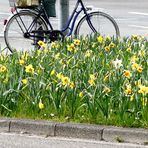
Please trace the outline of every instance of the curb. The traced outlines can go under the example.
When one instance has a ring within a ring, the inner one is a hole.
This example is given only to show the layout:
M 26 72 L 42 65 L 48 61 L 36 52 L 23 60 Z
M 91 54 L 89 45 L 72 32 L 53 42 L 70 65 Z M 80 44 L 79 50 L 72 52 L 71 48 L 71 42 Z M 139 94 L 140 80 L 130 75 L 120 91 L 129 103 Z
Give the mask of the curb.
M 106 127 L 102 126 L 84 124 L 68 123 L 60 123 L 56 125 L 55 136 L 64 137 L 76 138 L 85 139 L 99 140 L 99 141 L 103 140 L 102 137 L 104 128 Z
M 148 145 L 148 129 L 134 128 L 122 128 L 116 127 L 108 128 L 106 127 L 103 132 L 103 138 L 105 141 L 116 142 L 118 141 L 119 142 L 134 143 Z
M 104 126 L 88 124 L 67 123 L 63 123 L 53 122 L 42 120 L 36 120 L 22 119 L 0 118 L 0 132 L 9 132 L 26 134 L 45 135 L 46 137 L 51 136 L 64 137 L 85 139 L 101 141 L 112 142 L 117 142 L 138 144 L 147 145 L 148 143 L 148 129 L 136 128 L 127 128 L 108 126 Z

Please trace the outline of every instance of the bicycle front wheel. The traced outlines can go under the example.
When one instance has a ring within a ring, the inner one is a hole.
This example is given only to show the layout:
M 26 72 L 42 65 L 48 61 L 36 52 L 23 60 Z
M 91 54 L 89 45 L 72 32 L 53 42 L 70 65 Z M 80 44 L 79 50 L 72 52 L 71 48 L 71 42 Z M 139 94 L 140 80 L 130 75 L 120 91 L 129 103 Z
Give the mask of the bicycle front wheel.
M 35 36 L 38 36 L 34 33 L 31 32 L 35 31 L 34 32 L 37 30 L 46 30 L 48 29 L 47 25 L 44 20 L 43 18 L 39 17 L 34 13 L 30 11 L 22 11 L 18 13 L 14 15 L 13 15 L 7 23 L 5 28 L 4 35 L 5 41 L 8 48 L 11 52 L 17 51 L 21 51 L 25 50 L 29 51 L 34 50 L 35 46 L 37 40 L 40 40 L 40 38 L 35 38 Z M 43 36 L 42 41 L 44 38 Z
M 120 35 L 119 28 L 117 24 L 113 18 L 109 15 L 103 12 L 102 12 L 96 11 L 98 12 L 92 12 L 88 14 L 88 16 L 86 15 L 80 20 L 76 28 L 75 33 L 76 36 L 85 36 L 92 35 L 96 33 L 97 33 L 103 36 L 119 37 Z

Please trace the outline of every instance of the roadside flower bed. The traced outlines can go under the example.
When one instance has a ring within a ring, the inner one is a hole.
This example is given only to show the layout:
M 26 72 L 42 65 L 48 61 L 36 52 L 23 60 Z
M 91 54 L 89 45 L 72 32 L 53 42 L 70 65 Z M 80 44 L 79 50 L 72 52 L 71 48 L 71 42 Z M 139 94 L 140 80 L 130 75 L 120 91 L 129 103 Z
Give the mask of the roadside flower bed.
M 54 42 L 48 45 L 41 41 L 39 43 L 41 49 L 30 53 L 26 52 L 19 53 L 17 52 L 11 55 L 0 54 L 0 112 L 1 116 L 41 119 L 50 119 L 64 121 L 70 121 L 112 125 L 136 127 L 148 127 L 148 58 L 148 44 L 147 40 L 140 36 L 133 36 L 129 38 L 120 39 L 116 39 L 108 37 L 104 38 L 101 36 L 93 37 L 77 39 L 67 38 L 64 43 Z

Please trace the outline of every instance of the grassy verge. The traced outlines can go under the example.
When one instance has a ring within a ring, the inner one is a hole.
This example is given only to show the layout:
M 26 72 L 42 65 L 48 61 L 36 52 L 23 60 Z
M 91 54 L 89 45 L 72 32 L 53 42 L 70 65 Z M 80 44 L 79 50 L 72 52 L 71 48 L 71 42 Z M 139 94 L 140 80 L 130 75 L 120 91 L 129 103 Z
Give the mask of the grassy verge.
M 115 39 L 108 37 L 104 38 L 100 35 L 99 37 L 76 39 L 67 38 L 64 43 L 54 42 L 50 45 L 40 42 L 41 50 L 36 50 L 31 53 L 25 52 L 20 53 L 17 52 L 11 55 L 0 54 L 0 112 L 1 116 L 40 119 L 49 119 L 61 121 L 69 121 L 91 123 L 112 125 L 134 127 L 148 127 L 148 58 L 148 41 L 140 36 L 132 36 L 131 38 Z

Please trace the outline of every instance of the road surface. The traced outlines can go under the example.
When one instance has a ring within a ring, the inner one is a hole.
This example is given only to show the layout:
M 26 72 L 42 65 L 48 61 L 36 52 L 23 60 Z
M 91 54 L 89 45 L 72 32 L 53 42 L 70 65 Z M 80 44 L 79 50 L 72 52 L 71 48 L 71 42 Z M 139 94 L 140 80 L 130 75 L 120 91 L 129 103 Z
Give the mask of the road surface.
M 97 141 L 86 140 L 78 139 L 63 138 L 55 137 L 49 137 L 47 138 L 39 136 L 32 136 L 20 134 L 10 133 L 0 133 L 0 148 L 148 148 L 148 147 L 144 146 L 137 145 L 133 144 L 125 144 L 113 143 Z

